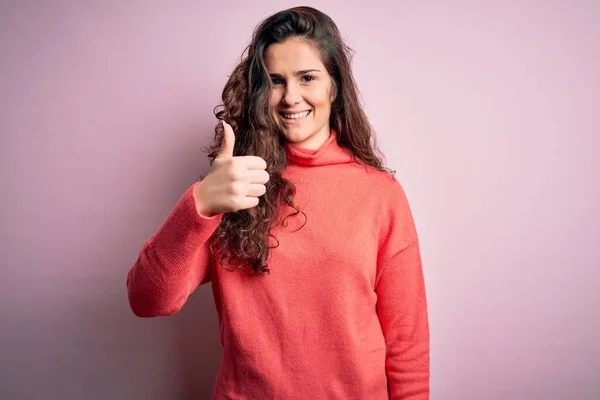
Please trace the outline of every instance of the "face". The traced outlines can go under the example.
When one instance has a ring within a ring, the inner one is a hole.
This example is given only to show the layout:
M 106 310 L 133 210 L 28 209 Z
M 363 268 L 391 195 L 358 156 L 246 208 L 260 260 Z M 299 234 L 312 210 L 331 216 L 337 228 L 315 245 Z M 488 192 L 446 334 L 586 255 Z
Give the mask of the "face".
M 265 63 L 271 78 L 272 86 L 270 97 L 270 105 L 276 114 L 275 118 L 280 122 L 282 133 L 287 141 L 296 146 L 316 150 L 328 139 L 330 133 L 329 120 L 332 100 L 332 82 L 330 76 L 321 60 L 318 50 L 303 40 L 296 38 L 291 38 L 282 43 L 275 43 L 268 47 L 265 56 Z

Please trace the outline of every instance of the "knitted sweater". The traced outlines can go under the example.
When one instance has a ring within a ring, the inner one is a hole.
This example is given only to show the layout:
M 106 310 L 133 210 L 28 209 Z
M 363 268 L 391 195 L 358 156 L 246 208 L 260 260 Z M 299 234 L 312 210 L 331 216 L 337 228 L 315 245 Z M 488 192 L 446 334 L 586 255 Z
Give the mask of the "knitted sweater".
M 304 212 L 288 218 L 287 224 L 274 227 L 272 233 L 279 246 L 271 250 L 268 260 L 270 275 L 253 275 L 249 269 L 225 268 L 217 264 L 208 251 L 208 241 L 224 214 L 207 218 L 197 211 L 193 188 L 197 182 L 187 189 L 162 225 L 145 243 L 127 276 L 128 297 L 133 312 L 140 317 L 168 316 L 180 310 L 191 293 L 201 284 L 211 283 L 218 315 L 223 355 L 214 385 L 212 399 L 308 399 L 312 400 L 339 399 L 400 399 L 423 400 L 429 398 L 429 325 L 418 237 L 404 190 L 391 174 L 355 162 L 350 153 L 337 144 L 334 130 L 326 142 L 318 151 L 308 151 L 286 144 L 288 163 L 283 175 L 296 185 L 295 205 Z M 286 215 L 296 211 L 286 206 Z

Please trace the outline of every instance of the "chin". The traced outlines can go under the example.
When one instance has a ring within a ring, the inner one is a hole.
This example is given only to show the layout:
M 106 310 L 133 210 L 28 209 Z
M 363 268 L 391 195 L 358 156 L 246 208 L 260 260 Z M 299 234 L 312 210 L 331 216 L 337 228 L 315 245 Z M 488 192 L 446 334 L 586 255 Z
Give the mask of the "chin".
M 303 142 L 310 138 L 312 135 L 312 133 L 308 133 L 294 129 L 285 128 L 282 132 L 282 134 L 285 138 L 287 140 L 290 142 L 295 143 Z

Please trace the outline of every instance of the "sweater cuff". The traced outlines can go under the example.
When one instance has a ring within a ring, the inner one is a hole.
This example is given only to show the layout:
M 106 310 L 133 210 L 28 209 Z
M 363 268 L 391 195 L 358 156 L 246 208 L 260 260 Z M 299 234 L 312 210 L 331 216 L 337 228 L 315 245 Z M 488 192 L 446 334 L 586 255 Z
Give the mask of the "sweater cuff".
M 178 201 L 163 224 L 149 240 L 148 246 L 164 267 L 171 270 L 178 269 L 197 252 L 216 230 L 224 214 L 222 213 L 209 217 L 202 215 L 198 210 L 194 190 L 200 182 L 196 182 L 187 189 Z

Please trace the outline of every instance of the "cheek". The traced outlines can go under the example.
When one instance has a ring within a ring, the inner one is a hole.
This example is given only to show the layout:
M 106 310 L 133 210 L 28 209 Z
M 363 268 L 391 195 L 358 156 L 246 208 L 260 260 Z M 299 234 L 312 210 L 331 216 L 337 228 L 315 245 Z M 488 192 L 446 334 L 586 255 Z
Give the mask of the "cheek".
M 274 107 L 278 105 L 281 101 L 281 94 L 279 90 L 274 89 L 274 90 L 271 91 L 270 96 L 270 103 L 271 107 Z
M 330 96 L 326 87 L 313 87 L 310 91 L 306 93 L 305 99 L 315 108 L 321 108 L 329 106 L 329 98 Z

